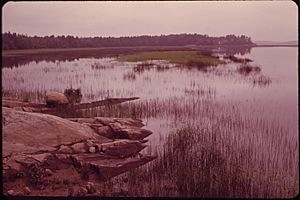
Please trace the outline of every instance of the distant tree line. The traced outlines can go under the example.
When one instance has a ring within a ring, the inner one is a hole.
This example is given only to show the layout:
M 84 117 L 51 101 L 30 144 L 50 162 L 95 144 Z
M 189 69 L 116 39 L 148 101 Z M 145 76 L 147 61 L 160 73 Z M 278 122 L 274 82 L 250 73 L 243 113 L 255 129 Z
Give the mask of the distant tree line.
M 2 34 L 2 50 L 25 49 L 50 48 L 72 48 L 95 47 L 120 47 L 143 46 L 173 46 L 196 45 L 255 45 L 251 40 L 251 38 L 244 35 L 238 36 L 232 35 L 228 35 L 221 37 L 209 37 L 208 35 L 194 34 L 177 34 L 154 36 L 145 36 L 117 37 L 76 37 L 68 35 L 69 36 L 53 36 L 55 35 L 41 37 L 39 36 L 29 36 L 21 34 L 7 32 Z

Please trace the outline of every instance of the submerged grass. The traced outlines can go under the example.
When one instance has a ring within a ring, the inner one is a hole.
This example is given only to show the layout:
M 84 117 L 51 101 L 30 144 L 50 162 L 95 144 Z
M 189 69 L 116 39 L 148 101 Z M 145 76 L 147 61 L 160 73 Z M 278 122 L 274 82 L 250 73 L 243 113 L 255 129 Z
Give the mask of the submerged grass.
M 194 51 L 154 51 L 150 52 L 146 52 L 135 54 L 120 56 L 117 61 L 126 62 L 136 62 L 140 61 L 157 60 L 166 60 L 174 64 L 185 65 L 191 67 L 200 67 L 215 66 L 224 62 L 220 60 L 216 57 L 209 55 L 204 55 L 198 52 Z

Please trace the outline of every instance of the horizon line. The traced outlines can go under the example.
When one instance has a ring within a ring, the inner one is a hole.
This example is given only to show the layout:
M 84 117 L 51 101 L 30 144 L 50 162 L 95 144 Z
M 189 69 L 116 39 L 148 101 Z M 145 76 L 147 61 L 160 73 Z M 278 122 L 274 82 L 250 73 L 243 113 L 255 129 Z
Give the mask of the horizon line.
M 223 35 L 218 36 L 214 35 L 210 35 L 205 33 L 187 33 L 189 32 L 181 33 L 165 33 L 150 35 L 152 34 L 147 35 L 147 34 L 136 35 L 132 35 L 114 36 L 82 36 L 67 34 L 60 34 L 54 35 L 56 34 L 48 35 L 30 35 L 26 33 L 20 33 L 9 31 L 4 31 L 6 32 L 2 32 L 2 34 L 9 33 L 13 34 L 14 33 L 21 35 L 23 35 L 29 37 L 36 37 L 34 36 L 41 37 L 48 37 L 52 36 L 56 37 L 63 36 L 70 36 L 76 38 L 76 37 L 81 38 L 93 38 L 97 37 L 106 38 L 113 38 L 132 37 L 140 37 L 144 36 L 157 37 L 161 36 L 180 35 L 186 34 L 189 35 L 206 35 L 209 37 L 224 37 L 228 35 L 241 36 L 243 35 L 251 38 L 252 41 L 261 42 L 292 42 L 297 41 L 298 43 L 298 38 L 294 39 L 284 40 L 274 40 L 258 39 L 254 39 L 251 37 L 245 34 L 234 34 L 234 33 Z
M 235 34 L 233 33 L 220 36 L 212 36 L 208 34 L 204 33 L 169 33 L 153 34 L 155 35 L 148 34 L 132 35 L 114 36 L 80 36 L 67 34 L 55 35 L 54 34 L 48 35 L 30 35 L 26 33 L 19 33 L 10 31 L 6 31 L 1 34 L 9 33 L 13 34 L 14 33 L 21 35 L 24 35 L 30 37 L 35 37 L 35 36 L 39 37 L 43 37 L 52 36 L 52 35 L 56 37 L 61 36 L 69 36 L 82 38 L 91 37 L 103 37 L 107 38 L 112 37 L 112 38 L 129 37 L 133 37 L 150 36 L 154 36 L 152 37 L 158 36 L 162 36 L 177 35 L 181 35 L 185 34 L 190 35 L 206 35 L 210 37 L 223 37 L 229 35 L 240 36 L 245 35 L 243 36 L 251 37 L 245 34 Z

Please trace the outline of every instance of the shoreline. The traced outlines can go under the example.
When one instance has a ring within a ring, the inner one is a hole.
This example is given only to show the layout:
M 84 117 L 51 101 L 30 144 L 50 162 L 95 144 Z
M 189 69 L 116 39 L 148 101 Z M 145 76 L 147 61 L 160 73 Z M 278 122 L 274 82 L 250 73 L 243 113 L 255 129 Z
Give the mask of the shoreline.
M 189 45 L 187 46 L 141 46 L 119 47 L 103 47 L 95 48 L 91 47 L 81 48 L 51 48 L 33 49 L 29 49 L 7 50 L 2 50 L 2 57 L 24 56 L 27 55 L 39 55 L 43 54 L 60 53 L 72 53 L 80 51 L 83 51 L 80 53 L 94 53 L 98 51 L 102 52 L 104 50 L 109 50 L 117 52 L 120 51 L 133 50 L 137 51 L 142 50 L 148 50 L 146 51 L 153 50 L 198 50 L 205 49 L 222 47 L 225 48 L 238 48 L 236 47 L 244 48 L 248 48 L 255 47 L 255 45 L 207 45 L 199 46 Z
M 96 48 L 92 47 L 76 48 L 50 48 L 32 49 L 28 49 L 6 50 L 2 50 L 2 57 L 14 57 L 18 56 L 37 55 L 64 53 L 74 53 L 80 51 L 82 52 L 80 53 L 103 53 L 103 50 L 106 51 L 112 50 L 108 53 L 120 53 L 125 52 L 126 54 L 126 50 L 143 51 L 149 51 L 154 50 L 152 51 L 167 50 L 192 50 L 190 51 L 197 50 L 215 48 L 238 48 L 238 47 L 242 48 L 265 47 L 298 47 L 298 45 L 206 45 L 200 46 L 188 45 L 186 46 L 141 46 L 119 47 L 102 47 Z

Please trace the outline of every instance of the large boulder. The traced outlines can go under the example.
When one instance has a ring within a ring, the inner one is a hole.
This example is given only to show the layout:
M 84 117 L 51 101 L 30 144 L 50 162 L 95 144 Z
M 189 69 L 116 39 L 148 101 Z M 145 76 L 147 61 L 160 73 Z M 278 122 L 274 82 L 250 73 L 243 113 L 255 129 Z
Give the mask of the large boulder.
M 150 155 L 141 155 L 139 152 L 147 146 L 138 140 L 126 139 L 114 140 L 101 136 L 89 123 L 94 125 L 99 124 L 98 119 L 93 118 L 89 119 L 81 118 L 70 120 L 51 115 L 38 113 L 30 113 L 2 107 L 2 139 L 3 181 L 4 190 L 7 195 L 11 189 L 22 190 L 19 188 L 29 187 L 31 191 L 30 195 L 38 196 L 43 195 L 55 195 L 66 196 L 68 191 L 61 182 L 69 182 L 74 185 L 83 185 L 90 181 L 100 182 L 144 164 L 156 158 Z M 117 121 L 121 124 L 119 132 L 123 127 L 128 131 L 127 126 L 135 124 L 141 126 L 141 121 L 130 119 L 112 119 L 106 118 L 106 121 L 110 121 L 109 126 Z M 137 131 L 142 128 L 136 127 Z M 61 189 L 53 189 L 57 187 Z
M 46 102 L 47 106 L 52 107 L 64 105 L 69 104 L 69 100 L 68 99 L 63 93 L 55 92 L 47 92 L 46 95 Z
M 110 139 L 123 139 L 138 140 L 142 140 L 152 134 L 152 132 L 148 130 L 142 128 L 144 125 L 141 120 L 137 119 L 125 118 L 115 118 L 99 117 L 96 117 L 92 118 L 68 118 L 69 120 L 87 125 L 91 127 L 95 132 L 102 136 L 106 137 Z
M 29 153 L 33 151 L 45 151 L 54 149 L 58 146 L 64 144 L 73 144 L 80 141 L 91 138 L 93 139 L 101 137 L 104 142 L 109 140 L 96 134 L 89 126 L 70 121 L 56 116 L 38 113 L 29 113 L 20 111 L 16 111 L 8 108 L 2 107 L 3 127 L 3 154 L 6 155 L 12 153 L 23 152 Z
M 136 154 L 146 147 L 146 145 L 140 142 L 135 140 L 121 139 L 122 140 L 118 140 L 111 142 L 105 143 L 101 145 L 101 151 L 109 155 L 120 157 L 120 158 L 132 156 L 136 155 Z

